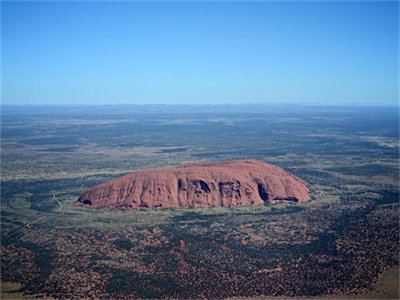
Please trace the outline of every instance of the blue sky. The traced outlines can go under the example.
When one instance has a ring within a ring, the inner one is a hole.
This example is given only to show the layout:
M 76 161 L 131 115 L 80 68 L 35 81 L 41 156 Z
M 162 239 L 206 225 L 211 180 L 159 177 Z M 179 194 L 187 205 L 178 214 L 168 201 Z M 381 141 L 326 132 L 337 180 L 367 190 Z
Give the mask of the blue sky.
M 303 102 L 332 104 L 339 103 L 366 103 L 397 104 L 398 58 L 398 2 L 387 2 L 137 2 L 13 2 L 2 2 L 2 104 L 104 104 L 128 103 L 137 104 L 212 104 L 258 102 L 273 103 Z

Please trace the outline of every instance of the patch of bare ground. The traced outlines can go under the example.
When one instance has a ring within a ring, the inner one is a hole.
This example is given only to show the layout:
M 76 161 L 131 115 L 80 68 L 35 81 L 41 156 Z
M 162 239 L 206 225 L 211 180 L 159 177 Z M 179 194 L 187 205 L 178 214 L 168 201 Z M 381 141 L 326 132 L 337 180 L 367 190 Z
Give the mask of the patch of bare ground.
M 233 297 L 228 299 L 242 300 L 249 299 L 277 299 L 281 300 L 286 299 L 330 299 L 332 300 L 337 299 L 343 300 L 347 299 L 351 300 L 356 299 L 400 299 L 400 288 L 399 284 L 400 272 L 399 266 L 395 266 L 390 268 L 381 274 L 378 279 L 374 286 L 374 290 L 367 293 L 363 293 L 359 295 L 324 295 L 312 297 L 270 297 L 266 296 L 250 297 Z
M 399 283 L 400 271 L 399 266 L 395 266 L 390 268 L 383 273 L 381 275 L 376 283 L 374 287 L 376 289 L 376 293 L 375 293 L 370 296 L 375 297 L 389 299 L 400 299 L 400 287 Z
M 28 295 L 30 296 L 24 295 L 21 291 L 22 286 L 20 283 L 10 282 L 1 282 L 0 285 L 0 299 L 28 299 L 37 298 L 50 300 L 56 298 L 49 297 L 42 294 L 32 295 Z
M 5 282 L 1 282 L 0 288 L 1 294 L 1 299 L 19 299 L 23 297 L 22 293 L 19 292 L 22 286 L 20 283 Z

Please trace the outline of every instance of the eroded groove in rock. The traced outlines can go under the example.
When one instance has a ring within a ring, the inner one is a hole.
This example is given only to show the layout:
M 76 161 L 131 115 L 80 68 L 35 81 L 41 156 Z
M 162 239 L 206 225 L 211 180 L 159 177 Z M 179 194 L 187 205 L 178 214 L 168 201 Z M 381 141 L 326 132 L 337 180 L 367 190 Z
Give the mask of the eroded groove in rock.
M 259 195 L 261 199 L 265 202 L 267 202 L 269 199 L 269 195 L 265 190 L 262 184 L 260 182 L 257 186 Z

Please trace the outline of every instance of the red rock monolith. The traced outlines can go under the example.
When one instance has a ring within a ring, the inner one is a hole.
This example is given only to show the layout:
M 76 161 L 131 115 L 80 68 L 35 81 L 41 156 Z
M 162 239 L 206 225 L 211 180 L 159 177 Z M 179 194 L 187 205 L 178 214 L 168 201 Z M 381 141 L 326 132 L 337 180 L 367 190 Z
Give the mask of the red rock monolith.
M 261 205 L 265 203 L 298 202 L 305 202 L 310 200 L 308 183 L 277 166 L 254 160 L 237 160 L 235 161 L 208 163 L 191 163 L 175 169 L 157 169 L 141 170 L 91 188 L 81 195 L 75 204 L 94 207 L 119 208 L 177 208 L 200 207 L 218 207 L 256 205 Z

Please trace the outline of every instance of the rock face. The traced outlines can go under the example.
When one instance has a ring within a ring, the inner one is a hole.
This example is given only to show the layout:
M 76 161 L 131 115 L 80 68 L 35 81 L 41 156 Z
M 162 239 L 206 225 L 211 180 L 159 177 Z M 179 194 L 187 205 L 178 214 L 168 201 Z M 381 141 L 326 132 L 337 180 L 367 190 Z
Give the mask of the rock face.
M 238 160 L 236 161 L 209 163 L 193 163 L 174 169 L 155 169 L 138 171 L 99 185 L 88 190 L 80 196 L 75 205 L 81 205 L 95 207 L 120 208 L 172 208 L 236 206 L 247 205 L 260 205 L 266 203 L 279 203 L 283 201 L 298 202 L 304 202 L 310 200 L 308 184 L 301 179 L 276 166 L 254 160 Z

